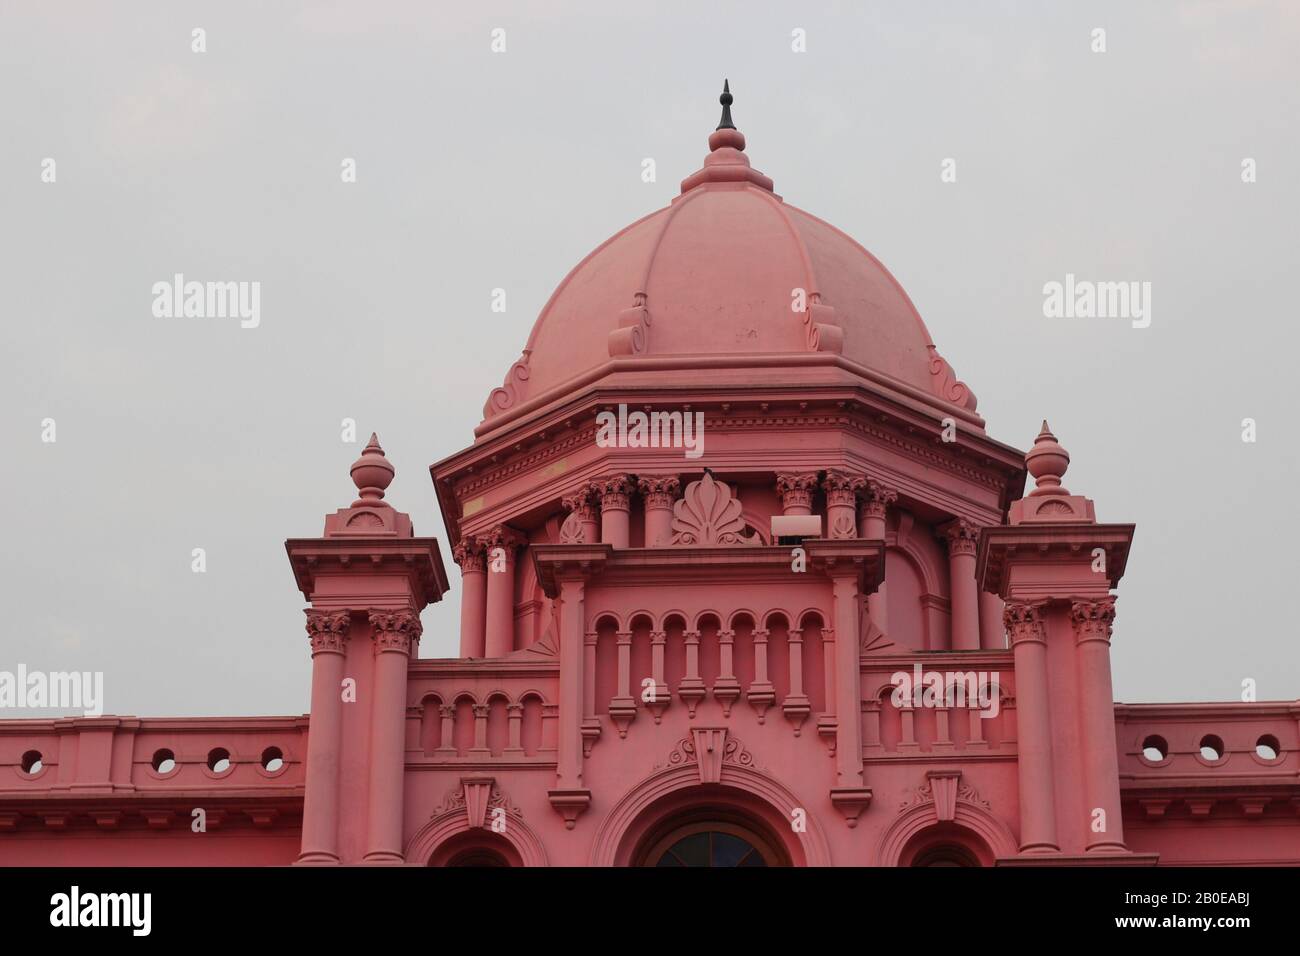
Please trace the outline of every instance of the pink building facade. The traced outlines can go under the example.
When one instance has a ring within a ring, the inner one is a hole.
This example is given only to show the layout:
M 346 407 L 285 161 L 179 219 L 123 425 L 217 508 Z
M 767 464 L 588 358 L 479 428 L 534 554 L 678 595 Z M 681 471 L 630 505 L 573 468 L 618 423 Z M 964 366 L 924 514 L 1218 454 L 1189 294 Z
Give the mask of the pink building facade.
M 351 469 L 358 497 L 325 520 L 323 535 L 285 543 L 294 578 L 307 605 L 303 665 L 312 669 L 310 714 L 302 717 L 146 719 L 114 716 L 0 722 L 0 860 L 6 864 L 700 866 L 1300 864 L 1300 703 L 1114 704 L 1109 651 L 1134 524 L 1102 522 L 1091 500 L 1064 487 L 1069 457 L 1045 424 L 1027 453 L 995 440 L 902 288 L 872 255 L 834 227 L 786 203 L 747 158 L 727 94 L 706 158 L 670 205 L 628 226 L 573 268 L 541 312 L 520 357 L 488 396 L 472 445 L 430 466 L 450 544 L 415 536 L 411 519 L 384 499 L 394 471 L 374 437 Z M 420 658 L 423 628 L 459 629 L 459 658 Z M 450 588 L 448 556 L 459 570 L 460 622 L 432 608 Z

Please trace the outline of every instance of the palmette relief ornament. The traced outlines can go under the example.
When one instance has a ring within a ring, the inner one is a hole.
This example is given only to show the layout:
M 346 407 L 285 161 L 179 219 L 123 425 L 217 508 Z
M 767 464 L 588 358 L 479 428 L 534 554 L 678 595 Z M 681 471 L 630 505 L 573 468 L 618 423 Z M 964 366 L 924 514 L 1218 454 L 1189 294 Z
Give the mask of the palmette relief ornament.
M 733 545 L 752 546 L 760 544 L 759 538 L 744 534 L 749 529 L 742 516 L 742 505 L 725 483 L 717 481 L 707 472 L 702 479 L 689 483 L 682 499 L 673 505 L 672 535 L 671 544 L 675 546 Z

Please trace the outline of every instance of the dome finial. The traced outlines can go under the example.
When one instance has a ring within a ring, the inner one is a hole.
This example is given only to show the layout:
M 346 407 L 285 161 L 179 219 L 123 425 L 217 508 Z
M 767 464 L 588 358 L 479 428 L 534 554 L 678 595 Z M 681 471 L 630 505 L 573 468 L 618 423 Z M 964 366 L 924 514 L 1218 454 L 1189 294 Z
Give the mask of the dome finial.
M 729 90 L 729 81 L 724 78 L 724 89 L 720 96 L 719 101 L 722 106 L 722 113 L 720 123 L 716 128 L 717 130 L 728 129 L 736 129 L 731 116 L 730 107 L 734 100 L 732 95 Z

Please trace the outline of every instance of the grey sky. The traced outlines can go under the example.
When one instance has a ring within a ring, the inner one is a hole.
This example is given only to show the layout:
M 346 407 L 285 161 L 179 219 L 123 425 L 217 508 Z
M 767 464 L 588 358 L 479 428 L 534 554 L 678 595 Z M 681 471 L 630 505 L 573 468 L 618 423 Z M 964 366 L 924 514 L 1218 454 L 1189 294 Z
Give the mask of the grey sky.
M 323 514 L 352 500 L 347 468 L 361 448 L 339 442 L 342 417 L 378 433 L 398 472 L 388 498 L 443 544 L 455 590 L 424 615 L 423 657 L 455 653 L 459 586 L 426 467 L 469 443 L 487 394 L 517 357 L 538 310 L 570 267 L 621 226 L 667 202 L 704 156 L 725 74 L 751 158 L 788 201 L 836 224 L 878 255 L 908 291 L 998 439 L 1027 448 L 1045 416 L 1074 459 L 1065 484 L 1095 499 L 1100 520 L 1137 522 L 1135 548 L 1120 593 L 1112 656 L 1120 700 L 1237 700 L 1242 678 L 1257 679 L 1260 699 L 1300 698 L 1295 606 L 1298 461 L 1295 410 L 1300 5 L 1277 2 L 1099 4 L 891 3 L 16 3 L 0 8 L 0 330 L 0 492 L 5 503 L 1 669 L 104 670 L 108 712 L 148 715 L 300 713 L 308 709 L 309 652 L 283 539 L 320 533 Z M 192 279 L 261 281 L 261 327 L 244 330 L 235 319 L 155 319 L 150 286 L 179 272 Z M 1065 277 L 1152 282 L 1153 324 L 1042 317 L 1042 285 Z M 358 183 L 340 183 L 342 158 L 356 157 Z M 208 573 L 190 572 L 191 548 L 207 549 Z M 489 311 L 491 289 L 507 289 L 508 313 Z M 191 28 L 207 29 L 207 53 L 191 53 Z M 1258 183 L 1241 183 L 1242 158 L 1257 159 Z M 958 182 L 939 182 L 943 158 L 957 159 Z M 1258 443 L 1241 442 L 1242 418 L 1258 420 Z M 489 52 L 492 28 L 506 29 L 507 53 Z M 1093 27 L 1107 30 L 1107 53 L 1089 51 Z M 44 157 L 57 160 L 57 183 L 39 181 Z M 44 417 L 57 419 L 57 443 L 40 442 Z M 656 159 L 658 182 L 640 181 L 643 158 Z M 793 29 L 807 30 L 807 53 L 791 52 Z

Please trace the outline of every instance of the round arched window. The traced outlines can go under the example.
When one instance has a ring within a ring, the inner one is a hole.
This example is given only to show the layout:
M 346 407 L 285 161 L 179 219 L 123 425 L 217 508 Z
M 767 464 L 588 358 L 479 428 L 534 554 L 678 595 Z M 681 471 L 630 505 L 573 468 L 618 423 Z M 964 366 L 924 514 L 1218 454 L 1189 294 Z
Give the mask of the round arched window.
M 451 867 L 509 867 L 508 861 L 493 849 L 482 847 L 475 847 L 459 853 L 447 862 L 446 866 Z
M 980 865 L 977 859 L 964 847 L 953 844 L 942 844 L 925 849 L 917 854 L 910 866 L 915 867 L 976 867 Z
M 756 867 L 781 866 L 781 860 L 768 842 L 749 828 L 723 821 L 700 821 L 674 830 L 656 842 L 646 855 L 646 865 L 657 867 Z

